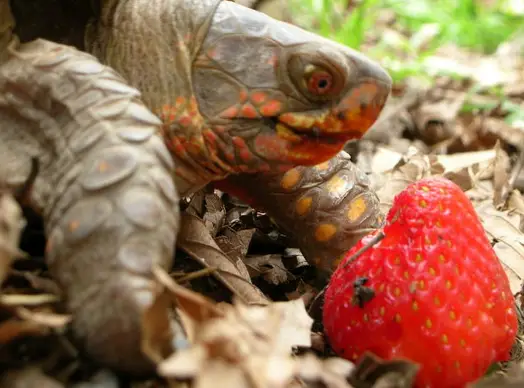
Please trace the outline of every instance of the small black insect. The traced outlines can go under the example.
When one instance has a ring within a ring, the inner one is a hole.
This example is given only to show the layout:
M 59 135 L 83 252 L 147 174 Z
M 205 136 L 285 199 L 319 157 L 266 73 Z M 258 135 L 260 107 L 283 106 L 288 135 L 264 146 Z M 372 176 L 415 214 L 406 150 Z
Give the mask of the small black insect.
M 359 277 L 354 281 L 353 286 L 355 291 L 352 300 L 353 305 L 357 305 L 361 308 L 363 308 L 365 304 L 373 299 L 375 295 L 375 291 L 371 288 L 365 286 L 369 279 L 365 277 Z

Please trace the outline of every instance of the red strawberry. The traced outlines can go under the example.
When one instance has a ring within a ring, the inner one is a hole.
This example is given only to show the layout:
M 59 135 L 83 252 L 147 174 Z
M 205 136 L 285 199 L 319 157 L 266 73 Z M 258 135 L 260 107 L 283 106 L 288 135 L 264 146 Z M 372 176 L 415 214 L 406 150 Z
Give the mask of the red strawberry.
M 416 387 L 462 387 L 482 376 L 493 362 L 507 360 L 517 331 L 516 311 L 508 279 L 488 240 L 471 203 L 459 187 L 447 179 L 434 177 L 419 181 L 409 186 L 395 198 L 383 231 L 386 237 L 351 263 L 347 263 L 350 257 L 370 240 L 377 232 L 372 233 L 361 240 L 346 256 L 334 273 L 326 290 L 323 319 L 326 334 L 334 350 L 346 359 L 355 360 L 368 350 L 385 359 L 406 358 L 422 365 L 416 380 Z M 358 297 L 364 293 L 354 291 L 362 288 L 362 282 L 376 293 L 371 299 Z

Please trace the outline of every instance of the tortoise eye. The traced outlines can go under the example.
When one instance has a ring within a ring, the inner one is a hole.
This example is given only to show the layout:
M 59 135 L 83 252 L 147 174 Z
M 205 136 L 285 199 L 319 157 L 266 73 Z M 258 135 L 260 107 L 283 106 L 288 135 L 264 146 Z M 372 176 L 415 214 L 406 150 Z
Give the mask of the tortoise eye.
M 315 95 L 321 96 L 326 94 L 333 90 L 333 78 L 331 74 L 323 70 L 316 70 L 307 76 L 307 87 L 309 92 Z

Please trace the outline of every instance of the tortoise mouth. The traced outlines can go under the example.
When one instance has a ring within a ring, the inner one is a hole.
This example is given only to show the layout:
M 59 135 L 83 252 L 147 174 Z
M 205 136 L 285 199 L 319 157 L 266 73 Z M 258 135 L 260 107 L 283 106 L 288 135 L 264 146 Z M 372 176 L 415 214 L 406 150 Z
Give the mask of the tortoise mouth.
M 276 119 L 275 129 L 280 136 L 292 138 L 292 134 L 302 137 L 307 141 L 328 142 L 326 143 L 346 142 L 352 139 L 359 139 L 368 131 L 378 118 L 384 107 L 390 90 L 388 85 L 366 81 L 353 88 L 344 98 L 331 108 L 310 112 L 287 112 L 279 115 Z
M 306 142 L 311 142 L 331 144 L 345 143 L 350 140 L 361 136 L 361 132 L 353 133 L 326 133 L 319 127 L 314 125 L 310 127 L 295 127 L 287 124 L 281 121 L 276 117 L 269 119 L 270 123 L 269 126 L 274 129 L 278 136 L 293 143 Z

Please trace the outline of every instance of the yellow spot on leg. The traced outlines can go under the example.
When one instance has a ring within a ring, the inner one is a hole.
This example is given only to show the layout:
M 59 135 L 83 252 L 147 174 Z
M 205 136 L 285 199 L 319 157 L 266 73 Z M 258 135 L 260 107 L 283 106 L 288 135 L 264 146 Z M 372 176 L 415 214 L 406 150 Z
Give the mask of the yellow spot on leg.
M 348 186 L 348 182 L 344 179 L 339 176 L 336 175 L 327 181 L 326 186 L 327 190 L 332 194 L 338 195 L 342 195 L 346 190 Z
M 330 162 L 328 161 L 321 163 L 313 167 L 319 171 L 323 171 L 328 169 L 329 168 Z
M 300 216 L 304 215 L 308 213 L 311 207 L 312 203 L 312 198 L 310 197 L 304 197 L 300 199 L 299 199 L 296 204 L 296 210 L 297 212 Z
M 347 216 L 350 222 L 354 222 L 360 218 L 363 215 L 367 208 L 367 205 L 364 199 L 365 198 L 360 197 L 355 199 L 349 204 L 348 212 L 347 210 Z
M 109 167 L 107 163 L 108 162 L 103 161 L 99 163 L 98 167 L 98 171 L 102 173 L 106 171 Z
M 79 227 L 79 222 L 77 221 L 71 221 L 69 225 L 69 229 L 72 233 L 73 232 Z
M 281 187 L 286 190 L 288 190 L 292 188 L 299 182 L 301 175 L 300 171 L 298 169 L 294 168 L 289 170 L 284 174 L 284 175 L 281 180 Z
M 317 228 L 315 232 L 315 239 L 320 242 L 324 242 L 330 240 L 335 234 L 337 230 L 335 225 L 331 224 L 322 224 L 317 227 Z

